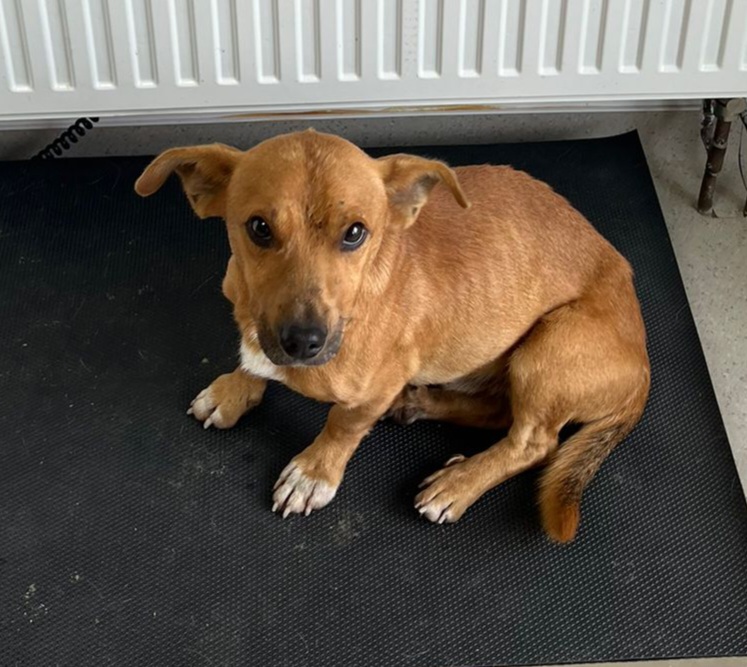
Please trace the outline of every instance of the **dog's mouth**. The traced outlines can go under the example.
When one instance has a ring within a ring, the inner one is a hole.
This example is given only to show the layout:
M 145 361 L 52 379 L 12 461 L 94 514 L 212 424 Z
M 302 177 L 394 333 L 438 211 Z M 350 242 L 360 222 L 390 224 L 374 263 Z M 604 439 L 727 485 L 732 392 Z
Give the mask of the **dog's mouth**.
M 271 362 L 277 366 L 304 367 L 312 367 L 324 365 L 333 359 L 338 353 L 342 342 L 344 326 L 341 319 L 336 326 L 328 333 L 324 342 L 313 354 L 307 353 L 302 355 L 289 353 L 282 344 L 280 333 L 272 330 L 265 324 L 261 324 L 258 328 L 258 342 L 264 353 Z

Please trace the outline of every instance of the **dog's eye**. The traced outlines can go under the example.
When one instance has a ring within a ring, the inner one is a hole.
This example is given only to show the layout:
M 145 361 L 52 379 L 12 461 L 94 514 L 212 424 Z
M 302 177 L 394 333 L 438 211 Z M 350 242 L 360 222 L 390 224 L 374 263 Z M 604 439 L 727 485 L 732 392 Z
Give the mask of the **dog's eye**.
M 272 242 L 273 238 L 272 231 L 268 223 L 262 218 L 258 216 L 254 216 L 247 222 L 247 231 L 252 241 L 257 245 L 261 247 L 268 247 Z
M 342 251 L 351 251 L 356 249 L 362 245 L 368 234 L 367 230 L 363 224 L 359 222 L 356 222 L 347 229 L 342 240 Z

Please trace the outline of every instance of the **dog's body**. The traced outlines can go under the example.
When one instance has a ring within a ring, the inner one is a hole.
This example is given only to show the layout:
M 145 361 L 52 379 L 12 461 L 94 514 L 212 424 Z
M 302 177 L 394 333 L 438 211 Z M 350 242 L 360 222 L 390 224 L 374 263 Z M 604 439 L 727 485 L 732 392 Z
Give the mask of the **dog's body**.
M 241 364 L 235 372 L 221 377 L 195 399 L 191 411 L 208 426 L 229 427 L 262 398 L 266 380 L 276 380 L 307 396 L 334 404 L 323 433 L 284 470 L 275 488 L 275 506 L 287 514 L 321 508 L 333 498 L 349 459 L 368 430 L 387 412 L 405 423 L 421 418 L 449 420 L 460 424 L 510 429 L 505 439 L 470 459 L 455 457 L 425 482 L 415 506 L 432 521 L 455 521 L 483 493 L 520 471 L 549 460 L 540 491 L 540 506 L 545 530 L 559 542 L 572 539 L 577 529 L 581 492 L 604 459 L 640 418 L 648 394 L 649 376 L 644 329 L 627 262 L 569 204 L 546 185 L 508 167 L 479 166 L 450 170 L 440 163 L 403 155 L 373 160 L 342 139 L 311 132 L 277 137 L 243 154 L 221 146 L 173 150 L 157 158 L 138 181 L 138 192 L 149 195 L 176 169 L 195 210 L 202 216 L 220 215 L 226 219 L 233 253 L 223 285 L 241 332 Z M 558 431 L 569 422 L 584 425 L 558 450 Z

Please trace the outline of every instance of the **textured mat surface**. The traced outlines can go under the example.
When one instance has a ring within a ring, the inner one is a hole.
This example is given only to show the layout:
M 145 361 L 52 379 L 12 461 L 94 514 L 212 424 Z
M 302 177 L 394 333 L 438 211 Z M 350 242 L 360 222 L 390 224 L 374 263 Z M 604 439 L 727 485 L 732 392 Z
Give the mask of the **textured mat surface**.
M 131 188 L 146 159 L 109 159 L 0 165 L 0 434 L 0 665 L 253 665 L 364 666 L 506 665 L 667 657 L 747 654 L 747 510 L 674 257 L 638 138 L 630 135 L 584 142 L 428 149 L 420 152 L 456 163 L 511 163 L 547 181 L 566 196 L 632 261 L 648 329 L 653 373 L 652 395 L 643 422 L 606 463 L 585 496 L 581 534 L 574 545 L 562 549 L 547 542 L 537 526 L 531 473 L 511 481 L 478 502 L 458 525 L 435 526 L 421 520 L 411 506 L 417 483 L 454 452 L 470 453 L 491 443 L 495 435 L 433 424 L 380 425 L 353 460 L 340 493 L 329 507 L 307 518 L 281 520 L 270 512 L 271 485 L 292 455 L 310 442 L 322 425 L 326 409 L 274 385 L 262 406 L 230 432 L 205 431 L 184 413 L 190 399 L 217 375 L 234 368 L 237 336 L 219 287 L 228 255 L 223 224 L 196 220 L 173 180 L 157 197 L 141 201 Z

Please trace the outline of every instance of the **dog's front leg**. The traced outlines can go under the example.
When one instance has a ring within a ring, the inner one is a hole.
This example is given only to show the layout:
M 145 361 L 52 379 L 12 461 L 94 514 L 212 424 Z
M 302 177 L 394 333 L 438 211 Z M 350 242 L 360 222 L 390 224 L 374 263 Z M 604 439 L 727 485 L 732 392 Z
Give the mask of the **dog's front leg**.
M 274 487 L 273 510 L 282 512 L 284 518 L 293 513 L 309 515 L 312 510 L 322 508 L 333 499 L 341 482 L 347 463 L 364 437 L 386 411 L 391 403 L 396 392 L 384 400 L 373 401 L 354 408 L 348 408 L 335 404 L 331 409 L 324 429 L 311 445 L 294 458 L 283 471 Z
M 260 402 L 266 389 L 267 381 L 247 373 L 240 367 L 233 372 L 219 376 L 206 389 L 202 390 L 192 402 L 187 412 L 203 423 L 205 428 L 212 426 L 223 429 L 231 428 L 243 415 Z

